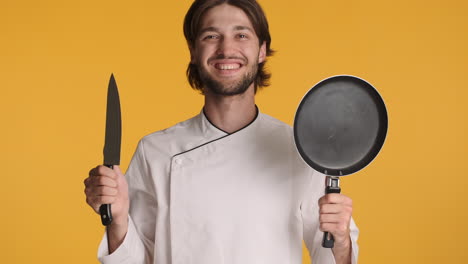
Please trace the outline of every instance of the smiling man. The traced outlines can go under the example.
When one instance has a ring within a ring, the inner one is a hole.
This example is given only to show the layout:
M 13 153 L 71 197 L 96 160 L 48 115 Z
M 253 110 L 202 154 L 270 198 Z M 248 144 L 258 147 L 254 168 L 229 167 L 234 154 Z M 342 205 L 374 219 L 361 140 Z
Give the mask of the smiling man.
M 302 260 L 302 240 L 306 243 L 314 263 L 357 263 L 357 229 L 351 217 L 351 199 L 341 194 L 324 194 L 324 176 L 308 167 L 302 160 L 295 149 L 291 127 L 271 117 L 259 112 L 255 104 L 255 94 L 258 88 L 268 86 L 269 75 L 264 68 L 267 57 L 273 54 L 267 20 L 258 3 L 253 0 L 196 0 L 189 9 L 184 22 L 184 32 L 190 50 L 191 58 L 187 71 L 189 82 L 193 88 L 201 91 L 205 98 L 204 110 L 198 115 L 173 127 L 147 135 L 140 141 L 125 177 L 115 165 L 114 170 L 101 166 L 93 168 L 85 181 L 87 202 L 97 212 L 101 204 L 112 204 L 113 222 L 108 228 L 99 249 L 99 260 L 104 263 L 209 264 L 300 264 Z M 328 231 L 335 236 L 335 247 L 331 249 L 321 247 L 322 231 Z
M 201 87 L 205 87 L 216 95 L 227 96 L 239 95 L 245 93 L 249 87 L 253 85 L 256 76 L 258 71 L 258 64 L 265 62 L 266 52 L 266 43 L 264 42 L 259 45 L 259 40 L 249 20 L 246 15 L 242 10 L 229 5 L 222 5 L 213 8 L 207 11 L 202 21 L 198 32 L 192 32 L 188 29 L 184 30 L 188 39 L 192 56 L 191 68 L 199 73 Z M 194 78 L 198 73 L 194 72 Z

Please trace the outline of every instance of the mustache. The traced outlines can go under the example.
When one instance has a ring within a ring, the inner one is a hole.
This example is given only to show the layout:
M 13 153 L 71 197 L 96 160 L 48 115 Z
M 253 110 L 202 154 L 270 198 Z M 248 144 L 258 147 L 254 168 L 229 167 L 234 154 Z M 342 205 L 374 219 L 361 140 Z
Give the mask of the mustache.
M 221 54 L 211 57 L 208 59 L 208 63 L 212 62 L 214 60 L 231 59 L 235 60 L 239 60 L 243 62 L 243 64 L 247 64 L 247 59 L 243 57 L 231 56 L 225 56 L 224 54 Z

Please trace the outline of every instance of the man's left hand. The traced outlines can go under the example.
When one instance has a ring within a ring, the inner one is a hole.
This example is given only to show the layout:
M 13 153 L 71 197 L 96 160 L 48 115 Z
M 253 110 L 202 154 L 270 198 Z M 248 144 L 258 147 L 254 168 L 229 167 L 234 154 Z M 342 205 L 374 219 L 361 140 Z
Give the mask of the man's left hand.
M 319 214 L 320 230 L 324 232 L 329 232 L 333 235 L 335 242 L 333 252 L 338 263 L 348 263 L 351 257 L 350 225 L 352 210 L 352 199 L 342 194 L 334 193 L 323 195 L 319 200 Z M 343 262 L 338 260 L 347 260 Z

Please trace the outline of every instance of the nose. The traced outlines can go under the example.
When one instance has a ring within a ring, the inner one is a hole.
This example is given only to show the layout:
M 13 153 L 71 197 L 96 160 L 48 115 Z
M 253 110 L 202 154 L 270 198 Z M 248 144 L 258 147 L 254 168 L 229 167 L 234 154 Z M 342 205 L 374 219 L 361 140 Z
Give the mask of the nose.
M 223 38 L 219 43 L 217 51 L 217 55 L 224 55 L 224 57 L 228 57 L 234 55 L 235 51 L 235 44 L 234 40 L 227 38 Z

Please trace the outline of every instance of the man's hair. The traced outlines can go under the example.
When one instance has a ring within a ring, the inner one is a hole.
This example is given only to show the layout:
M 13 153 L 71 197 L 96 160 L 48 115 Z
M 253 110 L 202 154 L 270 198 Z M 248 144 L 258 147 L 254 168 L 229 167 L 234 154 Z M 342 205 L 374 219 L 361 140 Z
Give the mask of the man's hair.
M 264 41 L 266 44 L 266 56 L 272 56 L 274 52 L 270 47 L 271 41 L 267 19 L 261 7 L 256 0 L 195 0 L 189 9 L 185 17 L 183 28 L 185 37 L 190 48 L 195 48 L 195 43 L 199 33 L 203 16 L 210 9 L 214 7 L 225 3 L 240 8 L 246 14 L 253 26 L 255 32 L 259 40 L 259 47 Z M 195 89 L 203 92 L 204 85 L 201 79 L 197 65 L 190 62 L 187 69 L 186 73 L 190 86 Z M 269 81 L 271 74 L 265 70 L 266 58 L 263 62 L 258 64 L 258 71 L 254 83 L 255 91 L 256 93 L 258 87 L 262 88 L 270 85 Z

